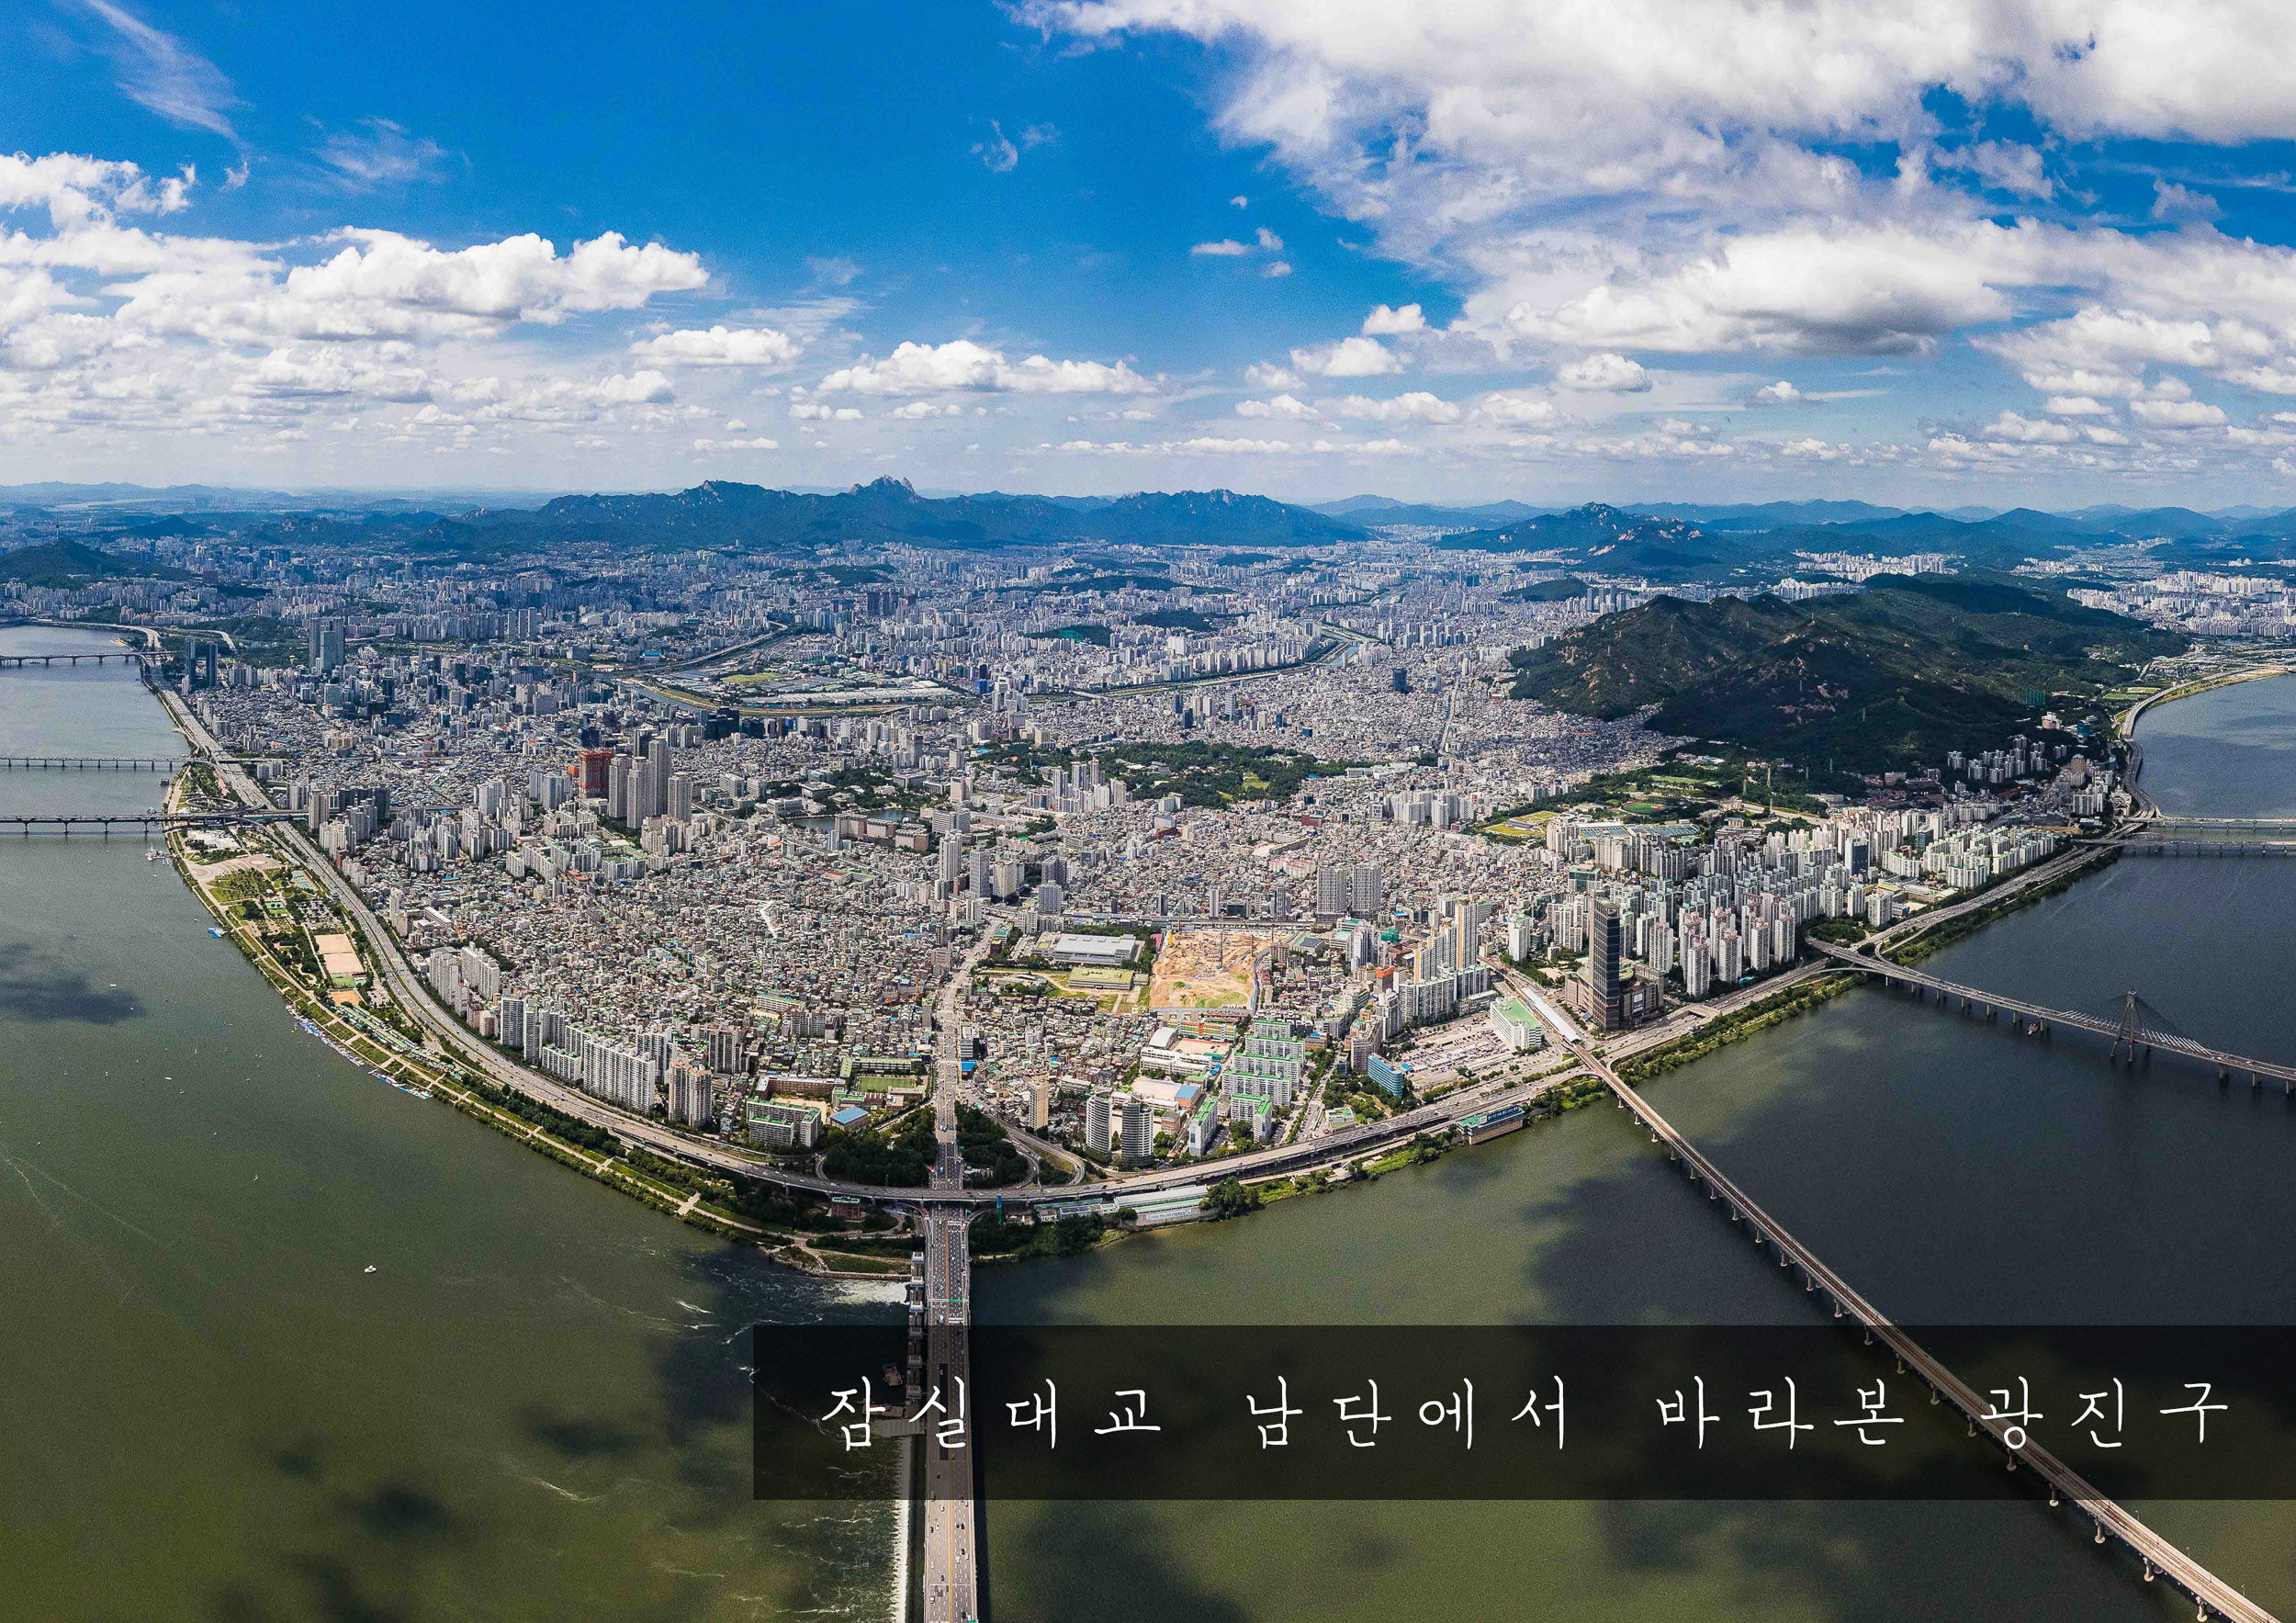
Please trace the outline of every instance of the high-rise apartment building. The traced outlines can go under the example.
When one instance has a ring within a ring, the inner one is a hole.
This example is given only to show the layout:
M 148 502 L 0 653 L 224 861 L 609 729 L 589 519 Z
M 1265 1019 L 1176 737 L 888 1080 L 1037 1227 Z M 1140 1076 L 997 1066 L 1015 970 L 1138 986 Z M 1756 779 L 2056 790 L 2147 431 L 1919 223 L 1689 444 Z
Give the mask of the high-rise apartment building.
M 1154 1135 L 1154 1112 L 1146 1101 L 1135 1098 L 1127 1100 L 1123 1108 L 1120 1133 L 1120 1152 L 1122 1159 L 1135 1165 L 1143 1165 L 1153 1157 Z

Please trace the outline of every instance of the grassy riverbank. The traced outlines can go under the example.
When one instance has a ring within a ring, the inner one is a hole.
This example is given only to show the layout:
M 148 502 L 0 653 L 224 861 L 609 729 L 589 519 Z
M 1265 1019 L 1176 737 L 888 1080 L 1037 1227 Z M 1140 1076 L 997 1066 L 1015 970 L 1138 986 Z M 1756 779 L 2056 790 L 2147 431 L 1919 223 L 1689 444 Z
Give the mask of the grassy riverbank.
M 2099 848 L 2091 857 L 2046 882 L 2018 888 L 1988 905 L 1953 917 L 1885 948 L 1883 954 L 1893 963 L 1910 965 L 1976 932 L 1986 925 L 2009 914 L 2065 892 L 2079 880 L 2117 862 L 2122 854 L 2118 846 Z
M 1621 1062 L 1615 1068 L 1621 1079 L 1632 1086 L 1663 1075 L 1764 1030 L 1796 1017 L 1851 988 L 1860 977 L 1849 972 L 1823 975 L 1708 1022 L 1677 1039 Z

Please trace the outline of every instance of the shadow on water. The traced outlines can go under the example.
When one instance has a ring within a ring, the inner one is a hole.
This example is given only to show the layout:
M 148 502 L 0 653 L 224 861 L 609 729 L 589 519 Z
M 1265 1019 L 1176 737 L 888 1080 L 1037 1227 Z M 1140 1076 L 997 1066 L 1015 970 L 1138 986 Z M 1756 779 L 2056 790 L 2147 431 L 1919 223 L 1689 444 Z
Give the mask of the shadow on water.
M 0 1016 L 28 1021 L 75 1021 L 96 1025 L 112 1025 L 137 1018 L 141 1012 L 129 994 L 118 988 L 97 988 L 86 972 L 71 968 L 27 941 L 0 942 Z
M 661 1329 L 651 1384 L 633 1391 L 628 1404 L 581 1410 L 530 1401 L 511 1418 L 515 1433 L 546 1453 L 534 1486 L 571 1502 L 618 1496 L 636 1482 L 650 1496 L 668 1495 L 678 1535 L 708 1551 L 698 1571 L 642 1599 L 616 1592 L 610 1616 L 655 1623 L 684 1623 L 732 1615 L 776 1617 L 846 1613 L 881 1593 L 884 1553 L 877 1523 L 891 1527 L 888 1503 L 774 1505 L 750 1497 L 748 1324 L 773 1305 L 787 1313 L 794 1277 L 745 1246 L 703 1245 L 682 1257 L 683 1294 L 697 1322 Z M 473 1613 L 472 1573 L 490 1571 L 514 1585 L 520 1566 L 536 1556 L 467 1482 L 386 1471 L 348 1484 L 324 1431 L 306 1427 L 258 1443 L 258 1460 L 296 1489 L 263 1578 L 253 1574 L 218 1587 L 208 1610 L 226 1623 L 313 1617 L 328 1623 L 416 1623 L 480 1615 L 533 1616 L 522 1606 Z M 669 1220 L 617 1202 L 613 1216 L 643 1224 Z M 741 1605 L 731 1614 L 723 1580 L 738 1576 Z
M 1169 1505 L 1161 1516 L 1124 1503 L 1085 1503 L 1061 1505 L 1016 1505 L 1021 1529 L 1013 1543 L 999 1549 L 1002 1559 L 994 1577 L 994 1616 L 1002 1623 L 1240 1623 L 1254 1616 L 1244 1604 L 1210 1589 L 1170 1556 L 1171 1540 L 1229 1536 L 1238 1505 Z
M 1592 1506 L 1601 1567 L 1628 1578 L 1673 1579 L 1697 1588 L 1722 1583 L 1745 1614 L 1928 1623 L 1999 1616 L 2141 1619 L 2174 1615 L 2163 1593 L 2140 1589 L 2117 1557 L 2092 1550 L 2085 1525 L 2052 1514 L 2033 1504 L 1941 1501 L 1607 1502 Z M 1790 1270 L 1783 1270 L 1626 1120 L 1598 1106 L 1574 1130 L 1618 1133 L 1649 1153 L 1577 1184 L 1568 1198 L 1583 1221 L 1553 1230 L 1529 1264 L 1536 1291 L 1563 1323 L 1619 1322 L 1620 1224 L 1637 1217 L 1647 1226 L 1656 1206 L 1665 1223 L 1633 1257 L 1637 1288 L 1673 1317 L 1687 1287 L 1729 1300 L 1740 1322 L 1824 1324 L 1827 1315 Z M 1758 1137 L 1761 1118 L 1799 1109 L 1798 1089 L 1782 1086 L 1766 1096 L 1745 1132 Z M 1850 1047 L 1821 1030 L 1802 1034 L 1824 1050 Z M 1991 1463 L 1973 1453 L 1972 1480 Z M 1730 1241 L 1717 1257 L 1709 1236 Z

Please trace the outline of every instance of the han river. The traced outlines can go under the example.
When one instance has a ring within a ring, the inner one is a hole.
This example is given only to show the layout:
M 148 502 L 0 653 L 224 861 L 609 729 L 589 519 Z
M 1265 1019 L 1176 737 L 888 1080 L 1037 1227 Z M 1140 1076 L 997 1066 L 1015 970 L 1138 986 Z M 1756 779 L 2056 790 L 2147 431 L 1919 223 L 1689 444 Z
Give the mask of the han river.
M 174 875 L 132 837 L 0 840 L 0 1386 L 11 1469 L 0 1480 L 8 1615 L 53 1619 L 882 1618 L 887 1610 L 890 1508 L 760 1505 L 748 1497 L 747 1324 L 885 1315 L 885 1292 L 805 1279 L 649 1212 L 449 1110 L 394 1091 L 304 1034 Z M 2099 1043 L 2038 1043 L 1863 989 L 1650 1084 L 1651 1100 L 1799 1237 L 1900 1323 L 2296 1324 L 2296 1108 L 2192 1068 L 2113 1069 Z M 2182 1618 L 2190 1602 L 2092 1547 L 2086 1526 L 2031 1501 L 1898 1504 L 1122 1504 L 985 1509 L 990 1618 L 1224 1623 L 1569 1616 L 1579 1623 Z M 1229 1223 L 1160 1233 L 1075 1260 L 982 1269 L 976 1311 L 1000 1322 L 1396 1324 L 1811 1323 L 1810 1302 L 1615 1110 L 1595 1108 L 1414 1169 Z M 2218 1047 L 2296 1062 L 2287 988 L 2296 861 L 2129 859 L 1937 954 L 1937 974 L 2063 1007 L 2094 1007 L 2129 987 Z M 2296 816 L 2296 677 L 2243 683 L 2148 712 L 2146 787 L 2172 812 Z M 181 742 L 132 675 L 110 667 L 0 671 L 0 753 L 174 754 Z M 2279 1504 L 2138 1504 L 2154 1527 L 2282 1617 L 2296 1616 L 2296 1507 Z M 0 810 L 140 810 L 160 792 L 154 774 L 0 773 Z M 0 629 L 0 654 L 109 647 L 93 633 Z

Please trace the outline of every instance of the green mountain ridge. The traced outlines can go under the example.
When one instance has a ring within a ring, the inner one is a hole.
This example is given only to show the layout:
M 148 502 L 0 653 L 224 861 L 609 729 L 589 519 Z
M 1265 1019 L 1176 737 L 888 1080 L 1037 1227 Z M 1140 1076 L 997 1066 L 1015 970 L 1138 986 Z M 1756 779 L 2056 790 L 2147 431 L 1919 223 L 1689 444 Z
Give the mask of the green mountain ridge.
M 1657 730 L 1861 770 L 1941 761 L 1946 750 L 1985 749 L 2033 721 L 2032 692 L 2088 696 L 2122 680 L 2143 659 L 2182 651 L 2185 640 L 2002 578 L 1877 576 L 1864 592 L 1792 604 L 1770 596 L 1697 603 L 1664 596 L 1515 656 L 1513 694 L 1571 713 L 1614 719 L 1656 705 L 1649 723 Z
M 96 579 L 118 578 L 189 581 L 197 577 L 182 569 L 114 556 L 68 538 L 26 546 L 0 555 L 0 580 L 16 580 L 37 586 L 60 587 Z

